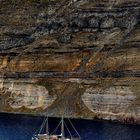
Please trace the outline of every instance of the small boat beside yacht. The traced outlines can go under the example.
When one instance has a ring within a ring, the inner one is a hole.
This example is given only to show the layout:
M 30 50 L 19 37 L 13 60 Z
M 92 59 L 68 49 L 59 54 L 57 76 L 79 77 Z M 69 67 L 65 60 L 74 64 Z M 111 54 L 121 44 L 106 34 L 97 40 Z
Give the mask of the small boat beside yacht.
M 81 140 L 81 138 L 79 134 L 70 120 L 68 118 L 69 123 L 73 129 L 76 134 L 76 136 L 73 136 L 70 131 L 65 121 L 64 120 L 63 116 L 55 129 L 52 133 L 49 133 L 48 116 L 44 121 L 41 126 L 33 136 L 31 140 Z M 65 129 L 66 127 L 68 134 L 69 132 L 69 136 L 66 136 L 65 133 Z M 61 130 L 60 134 L 56 134 L 55 131 L 56 133 L 59 128 L 61 129 L 60 132 Z M 43 132 L 43 129 L 45 129 L 45 132 Z

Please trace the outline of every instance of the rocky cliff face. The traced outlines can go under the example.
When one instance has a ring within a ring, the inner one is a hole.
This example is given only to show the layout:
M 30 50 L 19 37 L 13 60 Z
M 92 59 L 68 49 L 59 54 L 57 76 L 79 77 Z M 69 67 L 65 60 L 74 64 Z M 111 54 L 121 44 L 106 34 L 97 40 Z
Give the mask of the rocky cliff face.
M 57 117 L 63 114 L 67 117 L 82 118 L 86 118 L 91 119 L 96 118 L 129 122 L 134 123 L 140 123 L 140 37 L 140 4 L 139 0 L 104 0 L 96 1 L 92 0 L 62 1 L 43 4 L 39 2 L 24 1 L 15 1 L 9 2 L 2 0 L 0 2 L 0 102 L 0 112 L 22 113 L 53 116 Z

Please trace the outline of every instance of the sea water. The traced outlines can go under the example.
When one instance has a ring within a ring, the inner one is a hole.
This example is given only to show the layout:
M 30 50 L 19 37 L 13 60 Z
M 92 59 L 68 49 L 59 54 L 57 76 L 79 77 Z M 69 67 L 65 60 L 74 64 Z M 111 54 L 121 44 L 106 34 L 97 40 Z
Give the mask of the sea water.
M 82 140 L 140 140 L 140 125 L 129 125 L 116 123 L 104 121 L 83 120 L 71 120 L 77 130 L 81 136 Z M 43 117 L 37 117 L 22 115 L 16 115 L 4 114 L 0 114 L 0 140 L 31 140 L 32 135 L 33 135 L 38 128 L 39 128 L 42 123 L 44 119 Z M 53 118 L 49 118 L 49 123 L 50 131 L 53 131 L 57 125 L 60 120 L 60 119 Z M 70 125 L 69 121 L 67 119 L 66 122 L 72 134 L 74 133 L 74 131 Z M 66 134 L 67 136 L 67 131 Z

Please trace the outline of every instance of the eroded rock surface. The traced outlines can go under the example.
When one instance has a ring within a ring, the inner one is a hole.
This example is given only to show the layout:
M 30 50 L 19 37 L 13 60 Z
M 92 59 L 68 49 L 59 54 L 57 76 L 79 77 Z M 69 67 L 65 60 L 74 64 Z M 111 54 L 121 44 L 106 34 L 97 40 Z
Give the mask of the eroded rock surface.
M 13 3 L 3 0 L 0 3 L 0 101 L 0 112 L 9 112 L 24 113 L 42 115 L 47 115 L 57 117 L 63 114 L 67 117 L 80 118 L 86 118 L 91 119 L 96 118 L 133 123 L 140 123 L 140 50 L 140 4 L 139 0 L 132 0 L 94 1 L 90 0 L 86 1 L 81 0 L 75 1 L 70 1 L 64 0 L 57 2 L 44 4 L 28 1 L 17 2 Z

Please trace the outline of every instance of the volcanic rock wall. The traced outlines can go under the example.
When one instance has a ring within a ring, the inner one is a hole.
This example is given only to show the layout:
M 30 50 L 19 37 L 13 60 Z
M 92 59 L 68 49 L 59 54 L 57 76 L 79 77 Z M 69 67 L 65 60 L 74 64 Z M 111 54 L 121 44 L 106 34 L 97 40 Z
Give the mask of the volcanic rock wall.
M 129 122 L 134 123 L 140 123 L 140 48 L 140 4 L 139 0 L 102 0 L 98 1 L 90 0 L 86 1 L 82 0 L 72 1 L 68 0 L 43 4 L 38 2 L 24 1 L 7 2 L 6 0 L 0 1 L 0 102 L 0 112 L 22 113 L 40 115 L 46 115 L 56 117 L 63 115 L 66 117 L 79 118 L 86 118 L 91 119 L 96 118 Z

